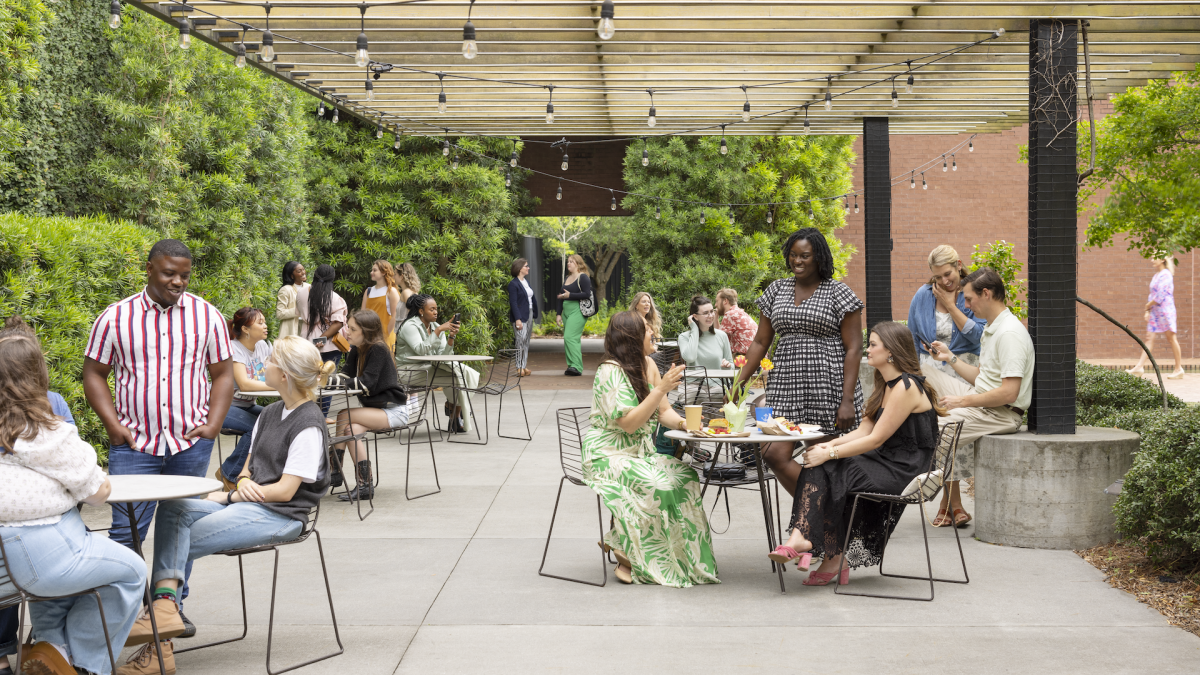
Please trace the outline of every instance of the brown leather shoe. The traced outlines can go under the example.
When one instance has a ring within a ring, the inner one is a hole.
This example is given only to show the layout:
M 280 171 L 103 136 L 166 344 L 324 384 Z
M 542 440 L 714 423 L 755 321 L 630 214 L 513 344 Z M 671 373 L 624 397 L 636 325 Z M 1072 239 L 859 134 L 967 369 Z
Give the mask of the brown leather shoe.
M 174 601 L 167 599 L 156 599 L 153 604 L 160 640 L 165 640 L 184 634 L 186 627 L 181 618 L 177 607 Z M 153 640 L 152 627 L 148 610 L 144 610 L 133 626 L 124 646 L 130 646 L 148 643 Z
M 157 652 L 154 647 L 154 642 L 147 644 L 133 654 L 124 665 L 117 668 L 116 675 L 158 675 L 160 670 Z M 173 653 L 173 643 L 168 640 L 159 643 L 162 647 L 163 665 L 165 669 L 165 675 L 175 675 L 176 669 Z
M 23 660 L 21 666 L 22 671 L 31 675 L 76 675 L 76 671 L 71 665 L 54 646 L 47 642 L 37 642 L 34 646 L 22 654 Z

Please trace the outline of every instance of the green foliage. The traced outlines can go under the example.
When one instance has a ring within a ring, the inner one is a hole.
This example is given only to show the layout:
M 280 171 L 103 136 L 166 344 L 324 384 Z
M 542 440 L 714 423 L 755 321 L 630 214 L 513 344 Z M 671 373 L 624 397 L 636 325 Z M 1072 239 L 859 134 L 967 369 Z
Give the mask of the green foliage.
M 576 253 L 590 258 L 597 266 L 592 271 L 592 286 L 597 302 L 604 302 L 607 284 L 622 254 L 626 253 L 635 230 L 626 217 L 530 217 L 517 220 L 517 234 L 542 238 L 546 252 L 560 257 L 565 272 L 565 256 Z
M 114 222 L 102 217 L 82 219 L 34 217 L 0 213 L 0 318 L 21 313 L 37 332 L 47 359 L 51 389 L 63 395 L 76 419 L 82 437 L 105 455 L 108 441 L 102 424 L 86 403 L 80 378 L 85 347 L 94 320 L 108 305 L 141 289 L 145 282 L 145 259 L 151 245 L 159 238 L 153 230 L 124 222 Z
M 1196 71 L 1176 73 L 1169 79 L 1154 79 L 1143 87 L 1131 88 L 1113 98 L 1114 113 L 1096 123 L 1097 149 L 1095 173 L 1080 187 L 1079 202 L 1083 211 L 1101 191 L 1109 190 L 1102 206 L 1094 211 L 1087 229 L 1085 245 L 1099 247 L 1111 244 L 1115 236 L 1123 234 L 1129 238 L 1129 249 L 1135 249 L 1148 258 L 1189 251 L 1200 244 L 1200 86 L 1200 66 Z M 1082 168 L 1089 162 L 1090 130 L 1086 121 L 1079 122 L 1079 159 Z
M 1023 269 L 1023 265 L 1013 253 L 1014 245 L 1001 240 L 989 244 L 987 250 L 981 252 L 979 244 L 974 246 L 974 251 L 972 255 L 970 271 L 974 271 L 982 267 L 989 267 L 996 271 L 1004 282 L 1007 305 L 1016 317 L 1023 319 L 1028 316 L 1028 307 L 1025 298 L 1026 282 L 1018 277 L 1019 272 Z
M 422 292 L 435 296 L 443 318 L 460 311 L 464 320 L 455 347 L 461 353 L 488 353 L 511 339 L 505 288 L 508 283 L 512 229 L 525 192 L 505 188 L 505 165 L 473 161 L 469 153 L 462 157 L 459 168 L 452 170 L 435 138 L 402 137 L 399 153 L 393 149 L 394 137 L 374 138 L 374 130 L 356 128 L 351 122 L 338 125 L 314 119 L 308 128 L 316 143 L 314 155 L 308 160 L 309 191 L 317 218 L 328 231 L 337 233 L 324 249 L 324 256 L 338 271 L 337 287 L 352 307 L 358 306 L 374 260 L 383 258 L 395 264 L 412 262 L 423 282 Z M 457 139 L 460 147 L 498 158 L 513 147 L 508 139 L 469 139 Z
M 621 311 L 625 311 L 625 307 L 618 303 L 610 304 L 606 301 L 599 301 L 599 306 L 596 314 L 588 318 L 585 324 L 583 331 L 585 335 L 594 336 L 605 336 L 609 322 L 612 316 Z
M 1162 395 L 1156 381 L 1133 376 L 1123 372 L 1077 361 L 1076 376 L 1077 424 L 1084 426 L 1097 426 L 1098 421 L 1122 410 L 1162 410 Z M 1173 408 L 1188 408 L 1187 404 L 1176 396 L 1168 393 L 1168 407 Z
M 851 136 L 783 137 L 736 137 L 727 137 L 728 155 L 719 154 L 719 137 L 676 137 L 649 140 L 650 167 L 641 167 L 641 145 L 630 145 L 625 160 L 624 179 L 632 194 L 623 200 L 623 206 L 633 212 L 629 225 L 637 234 L 629 242 L 635 285 L 632 290 L 651 292 L 664 319 L 664 336 L 682 332 L 691 296 L 699 292 L 711 296 L 722 287 L 735 288 L 748 306 L 764 286 L 784 273 L 780 249 L 788 234 L 802 227 L 815 226 L 824 233 L 834 254 L 838 277 L 843 276 L 853 248 L 838 241 L 833 232 L 845 224 L 841 199 L 812 202 L 812 218 L 807 205 L 782 203 L 839 196 L 851 191 L 852 141 Z M 718 209 L 705 203 L 773 203 L 774 207 L 753 206 Z M 656 198 L 689 200 L 697 203 L 659 202 Z M 766 223 L 768 211 L 773 214 L 773 223 Z M 661 219 L 656 218 L 656 207 L 661 207 Z
M 22 143 L 23 129 L 17 110 L 22 94 L 32 92 L 33 82 L 38 76 L 40 67 L 35 54 L 37 48 L 44 40 L 43 30 L 46 22 L 52 19 L 53 15 L 41 0 L 0 0 L 0 180 L 15 170 L 8 156 Z
M 561 337 L 564 331 L 563 326 L 557 322 L 557 314 L 552 310 L 547 310 L 542 312 L 540 320 L 533 328 L 533 334 L 537 336 Z

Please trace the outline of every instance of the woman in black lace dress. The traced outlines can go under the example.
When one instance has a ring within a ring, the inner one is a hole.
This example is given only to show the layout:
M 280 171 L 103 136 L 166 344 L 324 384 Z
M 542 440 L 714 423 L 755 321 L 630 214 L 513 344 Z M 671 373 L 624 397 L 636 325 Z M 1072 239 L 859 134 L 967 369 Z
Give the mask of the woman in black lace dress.
M 946 414 L 937 404 L 937 394 L 920 374 L 920 366 L 909 329 L 895 322 L 880 322 L 871 331 L 867 355 L 868 363 L 876 368 L 874 391 L 867 403 L 861 426 L 851 433 L 805 450 L 803 466 L 794 491 L 791 537 L 769 555 L 774 562 L 786 562 L 797 559 L 799 569 L 806 570 L 813 554 L 824 558 L 819 569 L 811 573 L 805 585 L 826 585 L 841 571 L 839 583 L 848 584 L 849 568 L 879 564 L 885 543 L 903 512 L 903 505 L 893 507 L 889 518 L 888 505 L 860 501 L 848 551 L 842 551 L 853 500 L 848 498 L 854 491 L 899 495 L 916 475 L 929 471 L 939 432 L 937 416 Z

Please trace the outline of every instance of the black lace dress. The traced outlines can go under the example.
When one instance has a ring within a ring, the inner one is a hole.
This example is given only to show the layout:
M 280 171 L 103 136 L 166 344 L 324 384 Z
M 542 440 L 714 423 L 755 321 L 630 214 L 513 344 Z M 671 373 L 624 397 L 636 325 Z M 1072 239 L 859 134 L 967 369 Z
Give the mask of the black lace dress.
M 911 414 L 879 448 L 848 458 L 828 461 L 814 468 L 802 468 L 796 487 L 792 515 L 792 527 L 797 527 L 813 545 L 813 557 L 829 557 L 839 553 L 846 536 L 846 527 L 854 501 L 849 494 L 856 492 L 900 494 L 914 477 L 929 470 L 937 442 L 939 429 L 937 413 L 932 408 L 924 412 Z M 846 558 L 851 568 L 875 565 L 881 561 L 884 547 L 904 510 L 904 505 L 893 505 L 889 518 L 888 504 L 860 500 Z M 924 377 L 905 374 L 886 383 L 890 389 L 903 379 L 906 390 L 910 385 L 923 386 Z M 872 419 L 877 422 L 883 411 L 881 407 Z

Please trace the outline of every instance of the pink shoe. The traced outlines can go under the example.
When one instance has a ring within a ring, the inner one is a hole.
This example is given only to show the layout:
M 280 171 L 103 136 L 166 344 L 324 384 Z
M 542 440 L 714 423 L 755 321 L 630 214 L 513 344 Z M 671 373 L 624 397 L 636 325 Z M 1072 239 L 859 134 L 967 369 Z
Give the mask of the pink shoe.
M 772 552 L 767 555 L 769 559 L 779 564 L 785 564 L 793 560 L 797 560 L 797 568 L 803 571 L 807 571 L 812 557 L 811 552 L 805 552 L 801 553 L 796 551 L 791 547 L 785 545 L 781 545 L 776 547 Z
M 832 582 L 833 578 L 839 575 L 836 573 L 820 573 L 815 571 L 810 573 L 809 577 L 801 583 L 807 586 L 825 586 Z M 849 578 L 849 569 L 844 567 L 841 571 L 838 581 L 839 585 L 847 585 Z

